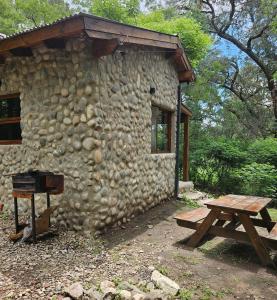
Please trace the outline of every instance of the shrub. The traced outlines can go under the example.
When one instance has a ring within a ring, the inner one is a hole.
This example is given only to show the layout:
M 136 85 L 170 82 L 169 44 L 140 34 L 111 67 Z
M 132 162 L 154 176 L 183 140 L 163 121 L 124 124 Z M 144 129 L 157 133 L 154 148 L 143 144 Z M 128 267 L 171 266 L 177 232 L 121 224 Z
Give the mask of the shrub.
M 277 139 L 275 138 L 267 138 L 265 139 L 259 139 L 255 141 L 252 145 L 251 144 L 248 151 L 249 153 L 249 161 L 251 162 L 264 163 L 268 163 L 276 167 L 277 169 Z
M 255 162 L 246 165 L 240 169 L 237 170 L 234 174 L 241 182 L 241 191 L 243 194 L 247 194 L 259 196 L 263 196 L 270 197 L 275 199 L 275 205 L 277 198 L 277 189 L 276 191 L 277 183 L 277 172 L 276 168 L 272 165 L 268 164 L 261 164 Z

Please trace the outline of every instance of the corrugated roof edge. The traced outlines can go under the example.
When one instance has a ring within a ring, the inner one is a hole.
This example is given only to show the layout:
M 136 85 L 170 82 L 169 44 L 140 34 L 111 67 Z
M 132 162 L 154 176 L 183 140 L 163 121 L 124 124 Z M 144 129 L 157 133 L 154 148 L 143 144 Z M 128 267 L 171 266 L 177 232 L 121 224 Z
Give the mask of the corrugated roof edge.
M 165 35 L 170 36 L 178 37 L 178 35 L 170 34 L 165 33 L 152 30 L 141 27 L 136 26 L 124 23 L 98 16 L 86 13 L 81 12 L 79 13 L 61 18 L 54 21 L 52 23 L 46 24 L 28 29 L 21 31 L 11 35 L 7 36 L 0 41 L 0 42 L 6 40 L 28 33 L 45 28 L 49 27 L 53 25 L 61 23 L 68 20 L 80 17 L 85 17 L 94 18 L 99 20 L 103 20 L 116 24 L 120 24 L 128 27 L 142 29 L 146 31 L 158 33 Z

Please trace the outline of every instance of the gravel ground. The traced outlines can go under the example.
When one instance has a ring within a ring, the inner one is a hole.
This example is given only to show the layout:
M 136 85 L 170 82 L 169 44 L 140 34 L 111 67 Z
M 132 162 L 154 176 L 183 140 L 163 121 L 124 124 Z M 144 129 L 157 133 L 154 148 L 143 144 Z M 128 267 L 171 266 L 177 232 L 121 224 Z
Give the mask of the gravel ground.
M 103 280 L 107 279 L 115 281 L 126 280 L 132 283 L 150 279 L 152 266 L 159 270 L 180 284 L 183 288 L 188 297 L 183 299 L 269 299 L 277 299 L 276 271 L 261 266 L 253 249 L 249 246 L 218 238 L 208 242 L 199 249 L 192 251 L 185 246 L 182 240 L 188 236 L 192 231 L 177 226 L 173 218 L 174 214 L 181 209 L 188 209 L 178 202 L 170 201 L 152 209 L 143 215 L 138 216 L 120 228 L 111 229 L 95 240 L 88 231 L 82 234 L 55 228 L 50 234 L 39 240 L 36 245 L 30 244 L 13 243 L 8 240 L 6 231 L 0 230 L 0 255 L 1 259 L 0 274 L 0 299 L 58 299 L 63 296 L 64 288 L 75 282 L 82 282 L 83 286 L 87 289 Z M 12 221 L 0 216 L 0 228 L 5 228 L 14 225 Z

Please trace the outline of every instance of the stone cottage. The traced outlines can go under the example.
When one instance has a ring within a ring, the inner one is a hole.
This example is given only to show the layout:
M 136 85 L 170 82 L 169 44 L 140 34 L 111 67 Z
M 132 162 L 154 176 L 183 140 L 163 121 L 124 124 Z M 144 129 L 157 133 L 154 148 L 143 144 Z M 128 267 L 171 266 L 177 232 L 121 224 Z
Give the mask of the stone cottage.
M 54 220 L 68 227 L 72 227 L 77 230 L 84 228 L 101 228 L 107 225 L 124 221 L 135 213 L 143 211 L 174 195 L 176 157 L 175 152 L 176 116 L 185 123 L 185 140 L 188 136 L 188 118 L 191 113 L 185 106 L 178 104 L 178 83 L 193 81 L 193 75 L 190 65 L 177 36 L 164 34 L 85 14 L 79 14 L 58 21 L 54 23 L 0 39 L 0 202 L 12 203 L 11 177 L 6 175 L 31 169 L 47 170 L 65 175 L 65 190 L 63 195 L 52 198 L 60 205 Z M 188 159 L 188 144 L 186 140 L 184 155 L 184 176 L 187 181 Z M 22 199 L 19 203 L 21 211 L 25 209 L 27 201 Z

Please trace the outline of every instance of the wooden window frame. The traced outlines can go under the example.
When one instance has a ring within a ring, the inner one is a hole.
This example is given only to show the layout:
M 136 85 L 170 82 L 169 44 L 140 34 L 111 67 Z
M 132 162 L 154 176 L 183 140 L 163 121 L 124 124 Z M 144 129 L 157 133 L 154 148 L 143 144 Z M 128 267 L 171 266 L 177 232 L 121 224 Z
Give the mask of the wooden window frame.
M 0 119 L 0 125 L 13 124 L 19 123 L 21 122 L 21 118 L 20 116 L 18 117 L 13 117 Z M 0 140 L 0 145 L 11 145 L 22 144 L 22 139 L 18 139 L 14 140 Z M 15 94 L 1 95 L 0 96 L 0 101 L 4 99 L 9 99 L 20 98 L 20 94 L 18 93 L 13 93 Z
M 151 154 L 168 154 L 172 153 L 172 120 L 173 112 L 157 105 L 152 104 L 151 107 L 151 115 L 152 113 L 152 108 L 155 107 L 159 109 L 161 111 L 167 113 L 167 125 L 168 123 L 167 130 L 167 150 L 163 151 L 159 151 L 157 148 L 157 145 L 155 151 L 152 151 L 152 143 L 151 146 Z M 152 129 L 152 121 L 151 123 L 151 131 Z M 152 119 L 152 114 L 151 117 Z

